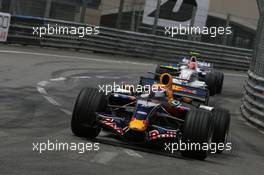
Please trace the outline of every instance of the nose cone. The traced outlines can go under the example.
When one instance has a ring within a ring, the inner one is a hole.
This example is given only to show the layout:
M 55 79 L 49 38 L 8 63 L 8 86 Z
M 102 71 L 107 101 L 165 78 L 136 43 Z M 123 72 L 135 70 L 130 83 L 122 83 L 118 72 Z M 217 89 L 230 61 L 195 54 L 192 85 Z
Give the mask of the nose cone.
M 132 120 L 129 124 L 129 129 L 130 129 L 134 131 L 142 132 L 146 130 L 146 126 L 143 120 L 139 120 L 136 119 Z

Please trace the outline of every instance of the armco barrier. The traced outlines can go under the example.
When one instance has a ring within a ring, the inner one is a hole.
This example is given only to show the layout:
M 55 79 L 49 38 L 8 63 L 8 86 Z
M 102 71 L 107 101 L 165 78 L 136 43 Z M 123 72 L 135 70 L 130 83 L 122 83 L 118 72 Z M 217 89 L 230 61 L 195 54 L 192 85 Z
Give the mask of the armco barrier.
M 41 38 L 34 36 L 32 27 L 41 26 L 45 26 L 48 24 L 62 26 L 87 26 L 89 25 L 58 20 L 19 16 L 12 16 L 10 31 L 7 42 L 12 43 L 28 45 L 35 45 L 82 50 L 86 50 L 111 54 L 115 54 L 150 59 L 154 61 L 159 61 L 175 63 L 180 60 L 180 56 L 188 56 L 190 51 L 194 51 L 199 52 L 203 60 L 214 63 L 215 67 L 229 69 L 246 71 L 249 67 L 249 62 L 252 55 L 252 50 L 231 47 L 184 40 L 176 39 L 145 34 L 100 27 L 100 35 L 87 36 L 83 38 L 79 38 L 78 36 L 54 35 Z
M 249 71 L 249 79 L 245 87 L 245 92 L 243 100 L 242 98 L 242 102 L 241 111 L 243 116 L 250 122 L 256 126 L 260 128 L 264 129 L 264 78 L 256 75 L 254 72 Z

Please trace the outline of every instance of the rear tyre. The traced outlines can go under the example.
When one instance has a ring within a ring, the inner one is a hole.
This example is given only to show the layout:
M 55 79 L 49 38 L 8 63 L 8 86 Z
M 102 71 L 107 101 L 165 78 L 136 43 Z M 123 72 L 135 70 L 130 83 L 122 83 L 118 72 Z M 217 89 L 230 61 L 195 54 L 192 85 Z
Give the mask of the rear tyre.
M 215 80 L 216 88 L 216 92 L 217 94 L 221 94 L 222 93 L 224 78 L 224 74 L 221 72 L 216 72 L 214 73 L 215 75 Z
M 71 123 L 71 128 L 73 133 L 77 136 L 82 137 L 86 137 L 91 139 L 96 137 L 100 134 L 101 128 L 96 125 L 96 116 L 95 112 L 101 112 L 106 110 L 107 103 L 107 99 L 105 95 L 100 93 L 99 92 L 96 88 L 84 88 L 80 93 L 78 97 L 77 98 L 74 108 Z
M 186 144 L 193 144 L 197 145 L 198 143 L 198 147 L 192 147 L 192 149 L 181 151 L 182 156 L 203 160 L 207 157 L 208 153 L 209 150 L 204 149 L 204 151 L 202 148 L 203 144 L 207 143 L 208 145 L 211 143 L 212 133 L 212 125 L 213 127 L 212 119 L 212 115 L 210 111 L 203 110 L 201 109 L 194 109 L 189 112 L 188 113 L 186 117 L 183 129 L 183 133 L 182 142 Z
M 214 145 L 218 145 L 220 144 L 224 145 L 226 144 L 229 130 L 231 117 L 230 118 L 230 114 L 227 110 L 219 108 L 217 109 L 215 109 L 213 113 L 214 117 L 213 122 L 214 120 L 214 128 L 212 140 L 212 143 L 214 143 Z M 217 153 L 222 153 L 223 151 L 223 149 L 219 149 L 217 146 L 216 149 L 215 149 Z
M 160 75 L 167 72 L 167 70 L 160 67 L 162 66 L 159 64 L 156 66 L 155 73 L 157 74 L 154 75 L 154 79 L 157 80 L 161 79 L 160 78 Z
M 210 96 L 214 96 L 216 93 L 216 81 L 214 73 L 211 73 L 211 72 L 207 74 L 206 73 L 205 82 L 208 87 L 209 93 L 210 91 Z

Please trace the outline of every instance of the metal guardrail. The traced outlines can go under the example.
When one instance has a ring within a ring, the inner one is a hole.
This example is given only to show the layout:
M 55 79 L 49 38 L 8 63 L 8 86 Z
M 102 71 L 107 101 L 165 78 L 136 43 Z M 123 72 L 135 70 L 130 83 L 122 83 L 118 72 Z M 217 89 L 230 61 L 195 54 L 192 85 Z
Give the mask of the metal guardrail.
M 86 27 L 89 25 L 58 20 L 31 17 L 17 16 L 12 16 L 11 24 L 8 39 L 8 43 L 11 43 L 27 45 L 35 45 L 62 48 L 67 48 L 81 50 L 87 50 L 97 52 L 144 58 L 155 61 L 175 63 L 180 60 L 180 56 L 188 56 L 190 51 L 195 51 L 200 53 L 200 56 L 203 60 L 214 63 L 215 67 L 220 68 L 245 71 L 249 69 L 249 64 L 252 54 L 252 50 L 238 48 L 212 44 L 176 39 L 145 34 L 114 29 L 110 28 L 100 27 L 100 35 L 93 35 L 82 38 L 75 36 L 58 35 L 46 36 L 42 38 L 33 35 L 33 31 L 32 27 L 41 26 L 46 26 L 47 24 L 54 25 L 56 24 L 60 26 L 81 26 Z
M 241 111 L 243 116 L 250 122 L 256 126 L 260 128 L 264 129 L 264 78 L 257 75 L 253 72 L 249 71 L 249 79 L 245 87 L 245 93 L 243 98 L 242 101 Z

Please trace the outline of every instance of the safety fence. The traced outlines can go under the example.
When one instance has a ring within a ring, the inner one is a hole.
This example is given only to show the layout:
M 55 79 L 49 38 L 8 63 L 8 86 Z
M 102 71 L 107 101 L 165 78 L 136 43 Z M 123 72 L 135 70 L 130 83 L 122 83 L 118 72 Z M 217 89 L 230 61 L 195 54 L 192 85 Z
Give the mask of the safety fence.
M 253 72 L 249 71 L 249 79 L 246 85 L 245 86 L 245 93 L 243 98 L 242 101 L 241 111 L 243 116 L 250 122 L 260 128 L 264 129 L 264 78 L 257 75 Z
M 232 28 L 232 35 L 220 34 L 213 38 L 208 35 L 197 35 L 196 40 L 202 42 L 252 49 L 254 45 L 254 41 L 256 37 L 256 29 L 258 22 L 258 18 L 259 14 L 255 6 L 252 6 L 250 1 L 241 6 L 239 11 L 251 11 L 250 16 L 246 13 L 242 14 L 232 10 L 237 8 L 235 3 L 223 4 L 228 6 L 227 10 L 222 11 L 216 3 L 212 3 L 209 7 L 206 1 L 199 1 L 189 0 L 185 3 L 187 1 L 165 0 L 134 0 L 0 0 L 0 11 L 14 15 L 32 16 L 36 17 L 47 18 L 98 25 L 113 28 L 131 31 L 135 31 L 142 33 L 153 34 L 166 37 L 162 31 L 165 19 L 165 26 L 176 26 L 180 23 L 185 25 L 186 21 L 190 21 L 190 26 L 223 27 L 227 27 L 228 26 Z M 178 35 L 174 37 L 181 39 L 192 40 L 194 39 L 186 35 Z
M 100 33 L 97 35 L 91 35 L 83 37 L 82 38 L 76 35 L 48 35 L 40 37 L 36 35 L 33 35 L 33 27 L 54 26 L 83 27 L 89 27 L 86 24 L 76 23 L 66 21 L 22 16 L 12 16 L 10 30 L 8 38 L 8 43 L 11 43 L 27 45 L 37 45 L 46 47 L 66 48 L 80 50 L 85 50 L 103 53 L 122 55 L 147 59 L 158 62 L 165 62 L 174 63 L 180 60 L 184 56 L 189 56 L 190 51 L 198 52 L 203 60 L 214 63 L 215 67 L 220 68 L 245 71 L 249 69 L 249 64 L 252 54 L 252 50 L 205 43 L 157 36 L 146 34 L 120 30 L 104 27 L 100 27 Z

